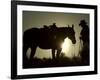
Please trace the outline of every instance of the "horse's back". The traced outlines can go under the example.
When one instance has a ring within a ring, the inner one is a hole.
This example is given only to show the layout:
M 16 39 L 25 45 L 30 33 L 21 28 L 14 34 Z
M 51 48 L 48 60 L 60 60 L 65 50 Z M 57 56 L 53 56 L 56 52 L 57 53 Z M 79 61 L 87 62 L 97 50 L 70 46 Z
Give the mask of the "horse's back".
M 30 43 L 31 44 L 33 40 L 34 40 L 38 37 L 36 36 L 39 35 L 39 29 L 37 28 L 32 28 L 27 30 L 26 30 L 23 35 L 23 40 L 24 44 L 29 44 Z

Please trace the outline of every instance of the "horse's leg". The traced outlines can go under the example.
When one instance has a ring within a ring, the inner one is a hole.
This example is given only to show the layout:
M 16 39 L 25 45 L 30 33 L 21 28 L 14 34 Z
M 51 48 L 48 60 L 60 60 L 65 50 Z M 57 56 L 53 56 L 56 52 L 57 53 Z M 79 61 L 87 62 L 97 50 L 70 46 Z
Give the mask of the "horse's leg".
M 57 52 L 56 56 L 58 59 L 61 52 L 61 49 L 58 49 Z
M 31 46 L 31 50 L 30 59 L 30 63 L 34 62 L 33 61 L 33 58 L 35 54 L 36 50 L 36 46 Z
M 52 49 L 52 59 L 55 59 L 55 49 Z
M 23 68 L 26 64 L 27 66 L 27 62 L 28 60 L 26 54 L 28 47 L 27 45 L 23 45 Z

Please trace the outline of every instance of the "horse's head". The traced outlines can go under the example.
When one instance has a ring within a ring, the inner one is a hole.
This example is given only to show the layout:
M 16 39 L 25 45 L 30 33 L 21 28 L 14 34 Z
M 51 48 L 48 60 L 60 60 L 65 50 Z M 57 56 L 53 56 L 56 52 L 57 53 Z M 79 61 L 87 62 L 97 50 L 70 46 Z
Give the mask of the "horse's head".
M 71 26 L 73 27 L 67 27 L 67 29 L 68 33 L 67 31 L 68 37 L 72 42 L 74 45 L 76 42 L 75 33 L 74 29 L 74 25 Z

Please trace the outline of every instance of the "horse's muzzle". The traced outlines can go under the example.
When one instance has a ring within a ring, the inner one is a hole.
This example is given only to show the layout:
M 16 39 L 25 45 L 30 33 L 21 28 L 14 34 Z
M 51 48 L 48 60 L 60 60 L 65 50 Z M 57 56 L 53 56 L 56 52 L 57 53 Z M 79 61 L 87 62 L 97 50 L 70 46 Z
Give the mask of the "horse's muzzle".
M 76 42 L 76 40 L 73 40 L 72 43 L 75 44 Z

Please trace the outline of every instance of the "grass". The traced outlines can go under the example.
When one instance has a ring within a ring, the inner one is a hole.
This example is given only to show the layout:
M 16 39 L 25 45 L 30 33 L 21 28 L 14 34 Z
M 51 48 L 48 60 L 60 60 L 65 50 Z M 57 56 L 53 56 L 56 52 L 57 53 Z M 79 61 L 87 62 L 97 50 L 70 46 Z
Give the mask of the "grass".
M 25 64 L 23 64 L 23 68 L 39 68 L 52 67 L 62 67 L 67 66 L 65 67 L 70 66 L 70 67 L 73 66 L 85 66 L 90 64 L 89 61 L 90 63 L 89 58 L 90 60 L 89 55 L 89 46 L 86 47 L 86 46 L 80 51 L 79 55 L 80 53 L 80 57 L 74 56 L 72 58 L 66 57 L 64 53 L 61 54 L 60 57 L 55 59 L 47 58 L 40 59 L 35 57 L 35 59 L 34 57 L 32 61 L 26 60 L 25 59 Z
M 40 59 L 35 57 L 34 59 L 33 57 L 32 63 L 28 62 L 22 67 L 27 68 L 39 68 L 52 67 L 58 67 L 71 66 L 80 66 L 89 65 L 89 62 L 88 61 L 84 63 L 81 59 L 80 57 L 73 56 L 75 57 L 71 58 L 64 56 L 60 56 L 60 57 L 55 59 L 47 58 Z

